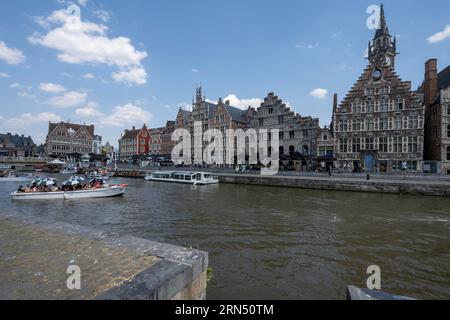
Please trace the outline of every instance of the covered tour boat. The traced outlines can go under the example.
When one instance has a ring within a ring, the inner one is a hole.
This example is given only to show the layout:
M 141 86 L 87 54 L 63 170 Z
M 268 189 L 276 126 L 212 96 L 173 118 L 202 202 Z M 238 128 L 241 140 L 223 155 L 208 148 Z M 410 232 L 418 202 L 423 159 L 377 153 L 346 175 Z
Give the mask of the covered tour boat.
M 22 192 L 15 192 L 11 193 L 13 200 L 71 200 L 93 198 L 102 198 L 123 196 L 126 190 L 127 186 L 125 185 L 115 185 L 111 186 L 102 188 L 85 190 L 67 191 L 45 192 L 32 192 L 28 193 Z
M 214 177 L 211 173 L 201 172 L 181 172 L 163 171 L 159 171 L 146 176 L 144 180 L 150 181 L 169 182 L 186 184 L 199 185 L 205 185 L 218 184 L 219 182 L 218 177 Z

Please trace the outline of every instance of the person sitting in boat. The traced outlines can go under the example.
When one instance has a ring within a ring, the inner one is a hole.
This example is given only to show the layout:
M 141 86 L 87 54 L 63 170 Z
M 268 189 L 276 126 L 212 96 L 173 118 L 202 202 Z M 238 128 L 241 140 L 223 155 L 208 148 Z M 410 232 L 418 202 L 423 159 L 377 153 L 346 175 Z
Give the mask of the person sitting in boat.
M 21 184 L 21 187 L 20 185 L 17 191 L 17 192 L 22 193 L 26 192 L 25 191 L 25 189 Z

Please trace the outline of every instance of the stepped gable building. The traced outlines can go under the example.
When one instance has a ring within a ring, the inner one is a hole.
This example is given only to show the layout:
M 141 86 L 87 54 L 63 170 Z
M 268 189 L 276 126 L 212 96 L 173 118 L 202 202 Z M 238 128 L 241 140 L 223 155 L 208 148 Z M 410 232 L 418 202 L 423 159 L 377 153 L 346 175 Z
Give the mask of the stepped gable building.
M 6 134 L 0 134 L 0 156 L 5 157 L 32 157 L 36 155 L 37 148 L 31 137 L 26 137 L 23 135 L 20 136 L 16 134 L 12 136 L 11 132 Z
M 426 106 L 425 151 L 425 159 L 438 162 L 428 164 L 429 167 L 425 171 L 450 174 L 450 66 L 438 73 L 437 59 L 431 59 L 425 63 L 425 78 L 420 90 L 424 93 Z
M 87 154 L 92 153 L 95 133 L 95 129 L 94 125 L 81 125 L 64 122 L 58 123 L 49 123 L 48 135 L 46 139 L 47 153 L 48 156 L 56 157 L 69 157 L 74 155 Z
M 189 130 L 191 121 L 191 118 L 192 112 L 180 108 L 177 115 L 175 123 L 175 129 L 184 129 Z
M 161 136 L 161 145 L 160 154 L 166 156 L 170 156 L 174 147 L 175 147 L 176 143 L 172 141 L 172 135 L 175 130 L 175 121 L 167 121 L 166 126 L 162 129 Z
M 275 129 L 279 129 L 280 151 L 279 149 L 280 159 L 284 156 L 292 156 L 300 154 L 306 160 L 311 160 L 316 155 L 317 149 L 317 138 L 320 131 L 319 120 L 311 117 L 303 117 L 293 111 L 280 99 L 273 93 L 269 93 L 250 122 L 250 127 L 256 129 L 265 129 L 270 130 Z M 268 138 L 271 139 L 270 133 Z
M 385 172 L 405 170 L 414 171 L 422 171 L 424 144 L 424 125 L 425 107 L 423 101 L 423 95 L 411 90 L 411 81 L 402 81 L 395 71 L 397 52 L 397 44 L 390 34 L 387 25 L 383 6 L 381 8 L 380 24 L 375 34 L 373 41 L 369 43 L 369 48 L 368 52 L 369 64 L 359 79 L 333 114 L 333 127 L 336 143 L 336 157 L 341 168 L 350 166 L 356 170 L 363 170 L 367 172 Z
M 129 160 L 134 156 L 145 155 L 149 153 L 150 139 L 150 134 L 149 130 L 144 123 L 142 129 L 137 129 L 134 127 L 130 130 L 126 130 L 121 136 L 119 140 L 119 160 Z

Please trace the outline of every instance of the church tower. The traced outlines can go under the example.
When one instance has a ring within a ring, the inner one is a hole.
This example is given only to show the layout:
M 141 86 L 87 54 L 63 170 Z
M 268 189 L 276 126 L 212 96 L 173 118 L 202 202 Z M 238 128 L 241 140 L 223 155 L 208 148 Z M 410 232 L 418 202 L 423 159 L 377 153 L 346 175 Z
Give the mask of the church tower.
M 383 5 L 381 5 L 380 17 L 379 26 L 375 34 L 373 41 L 369 43 L 368 54 L 368 58 L 371 65 L 378 68 L 386 67 L 390 67 L 395 68 L 395 59 L 397 54 L 396 45 L 396 38 L 392 39 L 387 24 Z

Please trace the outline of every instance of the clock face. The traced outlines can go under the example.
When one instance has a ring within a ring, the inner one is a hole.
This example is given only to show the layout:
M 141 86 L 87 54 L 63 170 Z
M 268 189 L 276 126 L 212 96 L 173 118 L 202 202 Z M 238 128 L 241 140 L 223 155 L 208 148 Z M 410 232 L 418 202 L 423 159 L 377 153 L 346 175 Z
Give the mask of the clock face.
M 377 69 L 375 70 L 374 70 L 372 74 L 372 78 L 375 80 L 380 80 L 381 78 L 381 74 L 382 76 L 381 70 Z

